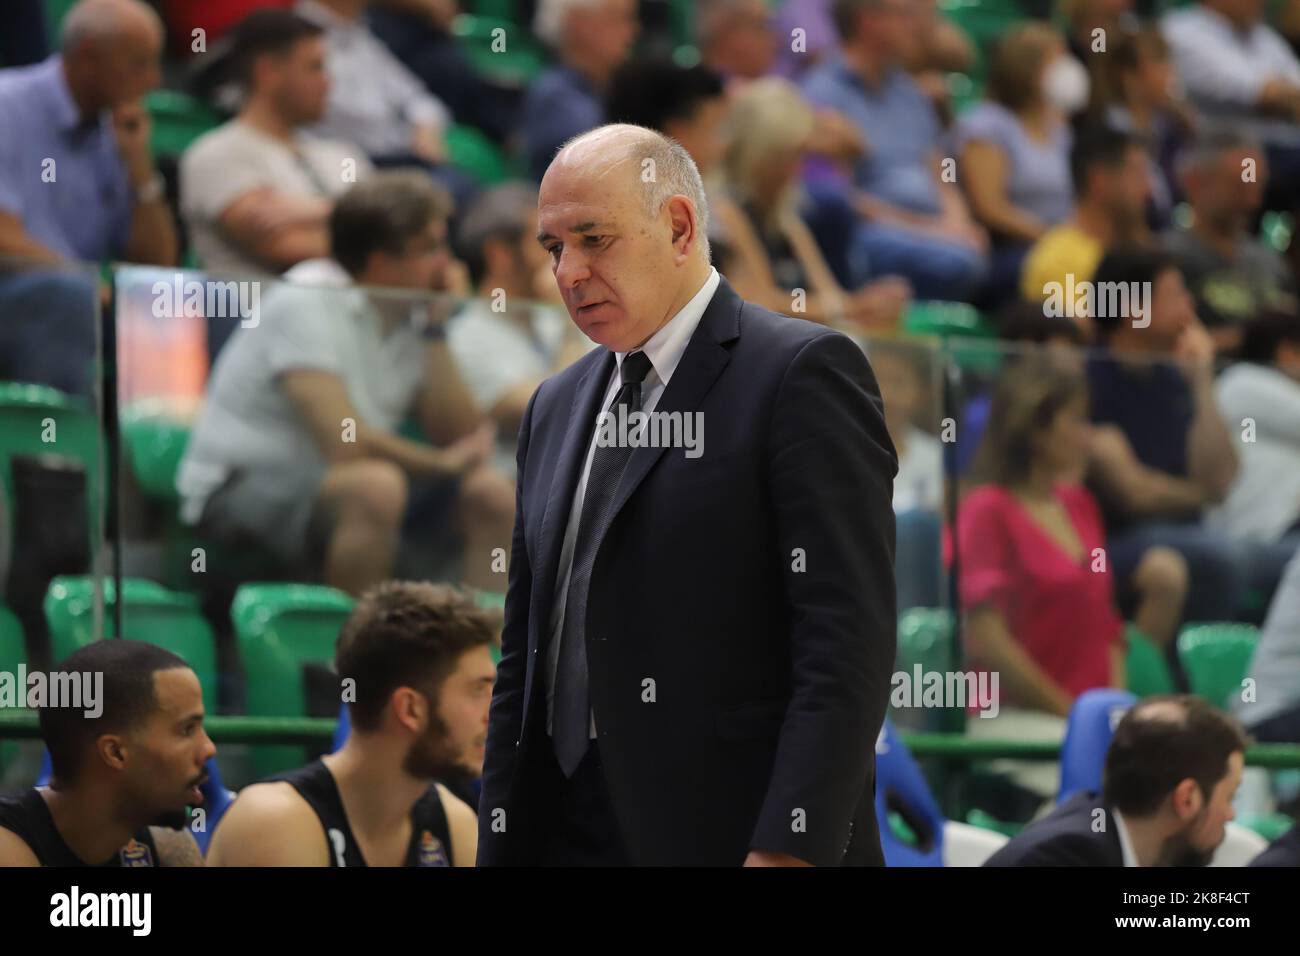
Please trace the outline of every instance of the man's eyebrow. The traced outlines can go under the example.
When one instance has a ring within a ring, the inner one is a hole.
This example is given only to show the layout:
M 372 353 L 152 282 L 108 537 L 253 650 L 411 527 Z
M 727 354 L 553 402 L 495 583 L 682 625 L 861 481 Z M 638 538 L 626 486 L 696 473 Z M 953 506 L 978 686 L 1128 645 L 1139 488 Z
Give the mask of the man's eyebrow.
M 568 231 L 572 233 L 583 233 L 590 232 L 599 228 L 604 228 L 605 224 L 595 221 L 585 221 L 571 226 Z M 536 238 L 539 243 L 545 243 L 546 241 L 556 237 L 548 232 L 542 231 L 537 234 Z

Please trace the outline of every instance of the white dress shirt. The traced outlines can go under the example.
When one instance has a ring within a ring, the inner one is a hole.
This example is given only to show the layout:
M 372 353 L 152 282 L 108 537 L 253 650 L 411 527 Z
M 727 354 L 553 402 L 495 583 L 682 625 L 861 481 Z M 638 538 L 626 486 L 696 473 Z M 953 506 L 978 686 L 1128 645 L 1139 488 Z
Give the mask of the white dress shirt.
M 643 383 L 642 411 L 650 412 L 655 409 L 685 350 L 720 282 L 720 275 L 712 267 L 709 276 L 694 297 L 641 347 L 652 365 Z M 594 420 L 585 462 L 577 484 L 560 554 L 547 652 L 547 733 L 552 733 L 555 678 L 573 555 L 586 487 L 596 445 L 597 428 Z M 615 353 L 616 363 L 600 405 L 601 410 L 607 409 L 621 386 L 621 365 L 627 353 Z M 596 737 L 593 712 L 589 737 Z
M 1112 811 L 1112 816 L 1114 820 L 1120 843 L 1124 867 L 1139 867 L 1140 863 L 1137 857 L 1126 826 L 1118 809 Z

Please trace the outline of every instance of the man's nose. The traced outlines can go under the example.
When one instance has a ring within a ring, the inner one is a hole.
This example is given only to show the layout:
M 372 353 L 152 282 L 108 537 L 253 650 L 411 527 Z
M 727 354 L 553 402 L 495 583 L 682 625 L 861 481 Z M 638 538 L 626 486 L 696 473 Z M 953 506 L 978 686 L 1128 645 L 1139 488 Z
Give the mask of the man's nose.
M 579 250 L 565 247 L 561 252 L 555 271 L 557 285 L 561 290 L 570 289 L 591 276 L 586 256 Z

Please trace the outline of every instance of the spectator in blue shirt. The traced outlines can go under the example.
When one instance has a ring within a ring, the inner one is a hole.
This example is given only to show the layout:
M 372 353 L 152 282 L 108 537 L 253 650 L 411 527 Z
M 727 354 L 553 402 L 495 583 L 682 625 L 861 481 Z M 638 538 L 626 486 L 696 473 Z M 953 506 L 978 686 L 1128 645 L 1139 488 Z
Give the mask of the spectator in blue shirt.
M 1181 553 L 1191 576 L 1185 613 L 1188 620 L 1232 620 L 1247 612 L 1242 601 L 1249 589 L 1271 594 L 1295 545 L 1234 539 L 1203 522 L 1206 507 L 1224 502 L 1239 471 L 1237 423 L 1226 424 L 1214 387 L 1213 340 L 1196 316 L 1192 299 L 1173 260 L 1162 253 L 1137 247 L 1111 249 L 1096 270 L 1094 319 L 1103 347 L 1090 361 L 1088 373 L 1094 429 L 1090 469 L 1106 517 L 1111 567 L 1122 587 L 1133 587 L 1131 576 L 1143 552 L 1162 545 Z M 1127 296 L 1102 295 L 1107 289 L 1127 289 Z
M 539 181 L 560 146 L 567 140 L 605 122 L 603 99 L 614 71 L 627 59 L 639 29 L 635 0 L 539 0 L 534 22 L 534 32 L 554 53 L 558 62 L 540 75 L 530 87 L 522 107 L 524 153 L 530 174 Z
M 76 394 L 89 392 L 88 374 L 94 347 L 95 291 L 90 279 L 67 268 L 29 268 L 112 258 L 163 265 L 174 264 L 178 249 L 172 216 L 149 151 L 150 123 L 139 99 L 159 83 L 163 27 L 154 11 L 139 0 L 80 0 L 64 21 L 62 52 L 37 65 L 0 71 L 0 254 L 26 266 L 0 278 L 0 377 L 47 384 Z
M 837 53 L 807 74 L 803 89 L 814 103 L 838 110 L 856 125 L 869 146 L 866 155 L 856 164 L 854 206 L 863 220 L 854 237 L 854 253 L 863 278 L 893 273 L 909 278 L 919 298 L 961 299 L 970 297 L 987 268 L 988 236 L 972 219 L 955 179 L 955 160 L 942 154 L 942 130 L 932 104 L 903 65 L 915 41 L 915 0 L 837 0 L 832 9 L 843 41 Z

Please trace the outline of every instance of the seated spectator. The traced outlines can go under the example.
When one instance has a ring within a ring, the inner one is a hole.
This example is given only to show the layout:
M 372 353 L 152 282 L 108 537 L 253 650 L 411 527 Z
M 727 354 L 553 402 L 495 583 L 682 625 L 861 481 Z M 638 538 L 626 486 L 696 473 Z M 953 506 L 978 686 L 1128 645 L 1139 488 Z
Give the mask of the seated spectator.
M 495 634 L 486 614 L 451 587 L 425 583 L 387 582 L 363 594 L 338 636 L 335 662 L 340 679 L 354 681 L 352 696 L 345 694 L 352 730 L 342 748 L 308 765 L 243 789 L 213 834 L 207 860 L 211 866 L 406 867 L 474 867 L 477 848 L 477 820 L 474 811 L 435 779 L 448 774 L 481 773 L 495 669 L 488 648 Z
M 0 378 L 43 384 L 89 397 L 97 333 L 96 288 L 92 277 L 67 267 L 77 260 L 91 262 L 112 259 L 173 266 L 177 255 L 177 239 L 162 180 L 149 153 L 150 122 L 140 99 L 159 83 L 163 30 L 156 14 L 140 0 L 80 0 L 64 19 L 61 52 L 34 66 L 0 70 L 0 258 L 13 260 L 0 278 Z
M 446 282 L 452 264 L 447 251 L 448 199 L 419 172 L 380 173 L 351 189 L 337 202 L 329 223 L 333 259 L 301 262 L 285 278 L 334 288 L 277 287 L 268 294 L 256 326 L 238 328 L 216 361 L 206 399 L 177 475 L 183 519 L 214 538 L 275 555 L 290 573 L 315 577 L 355 595 L 392 574 L 400 531 L 422 504 L 434 512 L 418 530 L 420 539 L 442 535 L 459 523 L 465 539 L 465 581 L 494 590 L 501 576 L 491 574 L 492 550 L 509 540 L 514 498 L 507 479 L 483 466 L 494 439 L 458 374 L 442 328 L 431 318 L 418 330 L 412 313 L 431 306 L 414 295 Z M 401 437 L 396 429 L 414 415 L 437 448 Z M 353 284 L 412 290 L 409 299 L 349 289 Z
M 1240 345 L 1244 325 L 1265 310 L 1296 310 L 1295 281 L 1283 257 L 1251 232 L 1269 174 L 1259 147 L 1229 132 L 1205 136 L 1190 149 L 1180 164 L 1182 182 L 1192 213 L 1191 223 L 1173 229 L 1163 237 L 1164 247 L 1175 259 L 1187 280 L 1200 319 L 1207 326 L 1219 352 L 1234 353 Z M 1247 161 L 1257 163 L 1254 177 L 1246 177 Z
M 1078 134 L 1070 153 L 1070 169 L 1075 192 L 1075 209 L 1069 219 L 1046 232 L 1030 249 L 1025 258 L 1020 277 L 1021 296 L 1031 302 L 1044 302 L 1056 287 L 1063 289 L 1090 281 L 1106 249 L 1112 245 L 1141 241 L 1146 237 L 1145 204 L 1149 193 L 1146 156 L 1140 144 L 1124 134 L 1105 129 L 1089 129 Z M 1091 323 L 1085 315 L 1068 315 L 1088 331 Z
M 897 453 L 899 465 L 893 488 L 893 506 L 896 518 L 895 571 L 898 609 L 940 606 L 942 597 L 942 565 L 941 534 L 944 494 L 943 450 L 938 438 L 917 424 L 938 389 L 938 366 L 926 358 L 930 353 L 918 346 L 887 340 L 871 340 L 866 347 L 884 400 L 886 425 Z
M 976 464 L 976 480 L 987 483 L 966 495 L 960 506 L 957 530 L 961 599 L 968 618 L 966 633 L 971 659 L 1001 675 L 1004 706 L 996 721 L 1023 720 L 1023 712 L 1035 712 L 1037 724 L 1060 732 L 1076 696 L 1091 688 L 1124 686 L 1124 624 L 1117 611 L 1111 566 L 1106 560 L 1106 534 L 1097 503 L 1080 482 L 1088 454 L 1087 394 L 1083 378 L 1042 359 L 1029 358 L 1002 372 L 996 388 L 988 426 Z M 1176 629 L 1182 596 L 1175 590 L 1153 591 L 1137 615 L 1139 628 L 1161 627 L 1170 632 Z M 1043 714 L 1062 721 L 1043 721 Z M 1169 632 L 1155 637 L 1168 641 Z
M 1176 71 L 1191 104 L 1205 118 L 1239 126 L 1247 136 L 1264 144 L 1272 174 L 1264 208 L 1294 211 L 1300 206 L 1300 59 L 1264 18 L 1265 5 L 1255 0 L 1203 0 L 1196 4 L 1170 11 L 1161 24 L 1172 51 Z
M 970 73 L 976 63 L 976 48 L 971 38 L 939 8 L 938 0 L 918 0 L 916 16 L 917 26 L 912 43 L 905 53 L 904 60 L 909 72 L 932 103 L 943 127 L 951 127 L 954 117 L 950 80 L 951 73 Z
M 1071 139 L 1067 118 L 1086 104 L 1088 73 L 1067 51 L 1059 35 L 1047 24 L 1028 22 L 1001 37 L 991 62 L 987 86 L 988 99 L 967 112 L 956 125 L 957 158 L 965 191 L 974 218 L 989 232 L 993 245 L 987 304 L 995 305 L 1014 295 L 1022 263 L 1029 246 L 1071 214 L 1073 197 L 1069 159 Z
M 853 206 L 863 220 L 855 232 L 852 251 L 858 264 L 858 280 L 887 274 L 907 277 L 920 298 L 961 299 L 970 296 L 985 273 L 988 241 L 985 231 L 972 220 L 958 185 L 942 173 L 942 130 L 927 98 L 903 67 L 915 29 L 915 0 L 837 0 L 833 9 L 842 41 L 835 56 L 806 73 L 802 86 L 812 103 L 837 110 L 854 123 L 869 146 L 868 154 L 855 165 Z
M 1143 553 L 1156 545 L 1175 549 L 1187 562 L 1191 583 L 1186 611 L 1190 620 L 1235 620 L 1246 583 L 1244 558 L 1225 535 L 1201 524 L 1205 507 L 1223 502 L 1238 472 L 1237 439 L 1225 425 L 1214 391 L 1213 346 L 1195 311 L 1178 269 L 1165 254 L 1139 248 L 1119 247 L 1109 252 L 1096 272 L 1094 289 L 1125 289 L 1128 302 L 1108 302 L 1096 311 L 1100 349 L 1088 360 L 1092 420 L 1095 425 L 1091 457 L 1091 477 L 1105 511 L 1110 540 L 1109 559 L 1120 583 L 1128 585 Z
M 355 145 L 310 137 L 301 130 L 323 117 L 329 82 L 325 69 L 325 46 L 322 28 L 287 10 L 265 10 L 252 13 L 232 31 L 233 53 L 239 65 L 244 91 L 243 107 L 235 118 L 199 138 L 186 151 L 181 160 L 181 208 L 199 264 L 205 269 L 235 273 L 279 273 L 304 260 L 329 257 L 328 219 L 335 199 L 354 181 L 370 172 L 370 162 Z
M 1208 512 L 1207 523 L 1233 538 L 1270 543 L 1294 549 L 1300 545 L 1300 319 L 1293 314 L 1266 314 L 1247 325 L 1240 361 L 1224 371 L 1216 384 L 1218 403 L 1228 431 L 1241 434 L 1239 473 L 1223 503 Z
M 1134 29 L 1125 29 L 1114 35 L 1106 55 L 1095 55 L 1093 74 L 1096 78 L 1088 116 L 1091 123 L 1101 125 L 1129 134 L 1142 144 L 1148 155 L 1148 181 L 1151 191 L 1148 207 L 1148 223 L 1154 229 L 1164 229 L 1169 225 L 1174 205 L 1181 196 L 1175 173 L 1175 160 L 1193 126 L 1190 108 L 1178 93 L 1169 47 L 1162 33 L 1153 25 Z
M 451 31 L 451 24 L 458 11 L 457 0 L 380 0 L 369 12 L 368 19 L 372 30 L 398 58 L 450 111 L 456 122 L 476 127 L 496 142 L 503 143 L 514 133 L 522 91 L 491 82 L 479 74 Z
M 1242 695 L 1233 695 L 1233 709 L 1255 739 L 1261 742 L 1300 743 L 1300 552 L 1287 565 L 1263 626 L 1247 674 L 1254 682 L 1255 692 L 1251 701 L 1241 700 Z
M 985 866 L 1110 866 L 1139 867 L 1206 866 L 1224 839 L 1227 825 L 1235 816 L 1232 801 L 1242 779 L 1247 740 L 1236 722 L 1199 698 L 1187 695 L 1148 697 L 1128 711 L 1118 725 L 1106 756 L 1101 793 L 1082 792 L 1072 797 L 1045 818 L 1031 824 L 990 857 Z
M 843 290 L 804 218 L 807 202 L 800 188 L 799 174 L 814 127 L 813 113 L 796 87 L 776 77 L 752 82 L 734 101 L 728 126 L 730 137 L 725 158 L 726 188 L 735 205 L 723 203 L 724 246 L 731 254 L 725 264 L 729 280 L 741 296 L 773 310 L 818 322 L 883 332 L 896 328 L 911 295 L 907 282 L 897 277 L 883 277 L 850 291 Z
M 376 0 L 299 0 L 295 12 L 325 30 L 330 88 L 324 119 L 311 130 L 321 136 L 358 145 L 378 167 L 420 166 L 451 193 L 459 209 L 473 196 L 476 187 L 470 177 L 448 166 L 444 134 L 452 119 L 446 107 L 370 31 L 363 15 Z
M 553 52 L 557 62 L 530 83 L 522 108 L 524 158 L 531 177 L 539 182 L 559 147 L 570 138 L 605 123 L 603 99 L 614 71 L 627 59 L 639 29 L 634 0 L 538 0 L 533 31 Z
M 540 383 L 583 355 L 590 343 L 578 334 L 563 308 L 537 300 L 554 300 L 557 292 L 551 273 L 551 260 L 537 242 L 537 189 L 526 183 L 508 183 L 484 193 L 462 218 L 456 247 L 468 268 L 476 295 L 451 321 L 447 340 L 462 375 L 480 410 L 498 424 L 498 438 L 512 450 L 527 406 Z M 508 466 L 512 469 L 514 456 L 511 450 Z
M 834 55 L 839 46 L 840 38 L 832 13 L 833 0 L 782 0 L 774 15 L 775 31 L 780 40 L 776 47 L 777 58 L 773 72 L 796 82 L 810 69 Z M 795 29 L 803 31 L 800 35 L 802 43 L 797 46 L 793 41 Z
M 765 76 L 772 70 L 782 38 L 774 29 L 774 19 L 763 0 L 702 0 L 696 8 L 695 37 L 703 65 L 720 75 L 725 80 L 754 80 Z M 612 115 L 609 121 L 618 121 Z
M 1122 33 L 1135 28 L 1137 23 L 1133 0 L 1063 0 L 1059 9 L 1065 21 L 1067 42 L 1070 52 L 1095 75 L 1094 70 L 1114 48 L 1115 39 Z
M 97 640 L 69 654 L 57 671 L 60 686 L 95 676 L 97 707 L 42 706 L 39 710 L 40 729 L 52 767 L 50 786 L 0 797 L 0 867 L 60 867 L 203 866 L 203 858 L 187 826 L 187 806 L 201 806 L 204 798 L 199 788 L 206 780 L 205 764 L 217 751 L 203 727 L 204 709 L 199 678 L 177 655 L 152 644 L 123 639 Z

